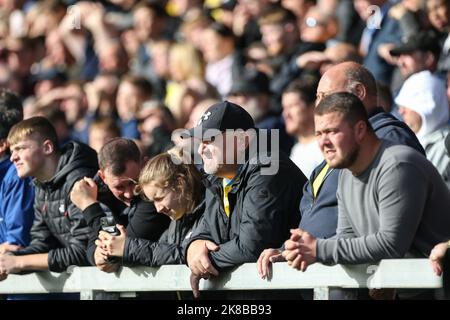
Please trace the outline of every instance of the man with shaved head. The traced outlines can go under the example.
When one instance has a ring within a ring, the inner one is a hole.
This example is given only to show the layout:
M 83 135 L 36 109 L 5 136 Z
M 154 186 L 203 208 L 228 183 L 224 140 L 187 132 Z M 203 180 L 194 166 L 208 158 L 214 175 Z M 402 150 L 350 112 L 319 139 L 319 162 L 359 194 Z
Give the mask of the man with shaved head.
M 400 121 L 390 114 L 385 112 L 378 104 L 378 92 L 376 82 L 372 74 L 363 66 L 355 62 L 343 62 L 332 67 L 323 75 L 318 85 L 316 105 L 318 105 L 323 98 L 332 93 L 339 92 L 350 92 L 357 96 L 362 102 L 368 114 L 370 123 L 379 137 L 393 142 L 399 144 L 405 144 L 417 150 L 423 154 L 425 153 L 415 135 L 406 124 Z

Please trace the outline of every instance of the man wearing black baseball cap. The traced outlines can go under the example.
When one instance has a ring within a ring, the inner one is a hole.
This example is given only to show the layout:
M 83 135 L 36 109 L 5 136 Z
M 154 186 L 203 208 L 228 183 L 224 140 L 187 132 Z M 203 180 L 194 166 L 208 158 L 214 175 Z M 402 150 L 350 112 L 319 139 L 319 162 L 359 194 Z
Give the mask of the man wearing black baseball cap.
M 438 60 L 441 49 L 436 34 L 432 31 L 425 31 L 425 30 L 417 33 L 408 38 L 400 45 L 389 51 L 392 56 L 398 56 L 397 66 L 405 79 L 415 73 L 426 70 L 433 72 L 436 70 Z
M 236 104 L 226 101 L 212 105 L 204 114 L 196 127 L 188 131 L 187 135 L 201 140 L 198 151 L 203 161 L 205 172 L 209 174 L 207 178 L 206 208 L 203 221 L 185 245 L 187 263 L 192 272 L 191 277 L 191 285 L 195 296 L 199 296 L 198 285 L 200 278 L 208 278 L 212 275 L 218 275 L 222 268 L 233 266 L 248 262 L 255 262 L 262 251 L 274 245 L 279 247 L 289 235 L 290 228 L 297 227 L 300 218 L 299 203 L 306 178 L 294 163 L 283 153 L 276 150 L 277 144 L 270 143 L 271 148 L 260 144 L 259 131 L 254 129 L 253 119 L 243 108 Z M 258 148 L 254 148 L 255 142 L 259 144 Z M 262 164 L 263 158 L 269 161 Z M 277 170 L 268 170 L 273 167 Z

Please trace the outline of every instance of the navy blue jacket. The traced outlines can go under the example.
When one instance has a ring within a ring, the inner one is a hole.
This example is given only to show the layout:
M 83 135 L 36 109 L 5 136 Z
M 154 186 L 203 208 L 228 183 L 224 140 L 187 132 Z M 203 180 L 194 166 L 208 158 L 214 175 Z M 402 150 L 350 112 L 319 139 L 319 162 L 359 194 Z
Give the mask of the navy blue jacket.
M 399 120 L 391 114 L 384 111 L 381 107 L 376 107 L 369 115 L 369 121 L 373 129 L 378 137 L 382 139 L 390 141 L 396 144 L 400 144 L 409 146 L 415 149 L 421 153 L 425 156 L 425 152 L 422 146 L 418 140 L 414 132 L 410 129 L 408 125 L 402 121 Z
M 336 193 L 338 185 L 338 179 L 340 170 L 334 169 L 330 169 L 324 180 L 314 201 L 312 190 L 312 183 L 325 165 L 325 160 L 314 170 L 309 180 L 305 185 L 303 191 L 303 196 L 300 203 L 301 220 L 299 226 L 316 237 L 321 238 L 329 238 L 335 235 L 337 226 L 337 219 L 338 213 Z M 383 139 L 388 140 L 397 144 L 407 145 L 426 155 L 416 136 L 406 124 L 388 113 L 384 112 L 382 108 L 376 108 L 369 116 L 369 121 L 377 136 Z

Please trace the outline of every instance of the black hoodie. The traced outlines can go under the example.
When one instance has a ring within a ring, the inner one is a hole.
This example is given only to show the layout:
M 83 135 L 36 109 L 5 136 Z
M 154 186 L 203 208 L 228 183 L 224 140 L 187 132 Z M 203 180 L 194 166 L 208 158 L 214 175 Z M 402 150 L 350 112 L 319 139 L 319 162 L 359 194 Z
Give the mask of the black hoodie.
M 60 272 L 65 271 L 69 265 L 88 266 L 86 255 L 86 248 L 91 230 L 87 225 L 80 210 L 70 201 L 70 192 L 75 182 L 85 177 L 93 177 L 98 170 L 97 154 L 94 150 L 83 144 L 75 142 L 68 142 L 62 150 L 55 175 L 49 181 L 41 182 L 34 180 L 35 188 L 35 200 L 34 204 L 35 218 L 31 231 L 32 240 L 29 246 L 14 253 L 16 255 L 22 255 L 40 253 L 48 253 L 49 271 Z

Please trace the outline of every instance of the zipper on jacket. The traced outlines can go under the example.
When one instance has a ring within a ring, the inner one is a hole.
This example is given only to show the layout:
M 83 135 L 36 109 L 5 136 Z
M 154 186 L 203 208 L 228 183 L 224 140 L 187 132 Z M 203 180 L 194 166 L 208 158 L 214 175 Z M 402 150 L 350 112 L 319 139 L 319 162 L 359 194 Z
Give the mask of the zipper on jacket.
M 44 190 L 44 195 L 45 193 L 44 199 L 44 203 L 41 209 L 43 213 L 47 214 L 45 213 L 47 213 L 48 205 L 48 194 L 46 190 Z

